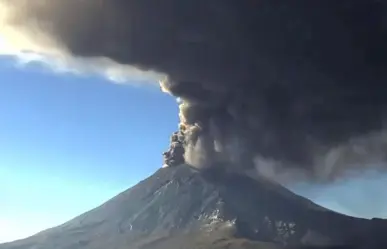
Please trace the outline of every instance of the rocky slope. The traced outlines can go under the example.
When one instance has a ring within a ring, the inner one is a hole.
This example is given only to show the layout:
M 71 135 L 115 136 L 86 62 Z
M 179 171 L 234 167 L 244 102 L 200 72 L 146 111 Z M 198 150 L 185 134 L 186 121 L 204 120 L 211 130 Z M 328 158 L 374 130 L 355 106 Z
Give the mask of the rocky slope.
M 125 249 L 208 248 L 280 248 L 286 247 L 297 248 L 301 245 L 317 246 L 344 245 L 353 249 L 355 244 L 360 248 L 384 248 L 382 234 L 387 228 L 387 222 L 361 219 L 341 215 L 323 208 L 302 197 L 296 195 L 284 188 L 264 179 L 255 179 L 217 169 L 208 170 L 200 172 L 186 165 L 177 167 L 161 169 L 145 180 L 102 205 L 60 226 L 42 232 L 27 239 L 0 245 L 0 249 Z

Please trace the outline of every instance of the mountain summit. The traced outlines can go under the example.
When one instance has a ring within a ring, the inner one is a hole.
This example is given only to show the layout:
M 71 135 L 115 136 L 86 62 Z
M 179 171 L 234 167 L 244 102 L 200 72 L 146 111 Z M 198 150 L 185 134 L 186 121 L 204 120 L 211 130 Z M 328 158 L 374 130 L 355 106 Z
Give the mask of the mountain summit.
M 277 248 L 306 246 L 348 246 L 344 248 L 387 248 L 383 246 L 382 231 L 386 231 L 387 221 L 360 219 L 342 215 L 319 206 L 304 198 L 294 194 L 283 187 L 266 179 L 253 179 L 247 176 L 228 172 L 224 169 L 214 168 L 200 171 L 187 165 L 180 166 L 161 169 L 151 176 L 102 205 L 60 226 L 42 232 L 26 239 L 0 245 L 0 249 L 140 249 L 249 248 Z M 368 247 L 352 247 L 351 245 L 363 245 Z

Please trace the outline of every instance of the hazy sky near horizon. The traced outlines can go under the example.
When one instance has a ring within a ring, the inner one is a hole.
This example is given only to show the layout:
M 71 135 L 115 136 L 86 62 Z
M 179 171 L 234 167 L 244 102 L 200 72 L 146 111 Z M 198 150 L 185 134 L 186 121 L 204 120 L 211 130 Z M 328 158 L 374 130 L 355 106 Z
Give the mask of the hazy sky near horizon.
M 170 134 L 178 127 L 177 102 L 171 97 L 161 92 L 157 86 L 146 86 L 115 84 L 103 78 L 92 75 L 80 76 L 69 74 L 58 73 L 37 64 L 19 65 L 11 57 L 0 57 L 0 242 L 10 241 L 26 237 L 47 228 L 58 225 L 90 209 L 95 207 L 141 180 L 159 168 L 162 163 L 162 152 L 167 148 Z M 379 216 L 387 218 L 387 194 L 385 190 L 387 183 L 387 176 L 375 173 L 349 182 L 343 182 L 324 188 L 307 185 L 297 186 L 292 188 L 329 208 L 352 215 L 367 217 Z M 380 203 L 370 203 L 371 195 L 380 199 Z

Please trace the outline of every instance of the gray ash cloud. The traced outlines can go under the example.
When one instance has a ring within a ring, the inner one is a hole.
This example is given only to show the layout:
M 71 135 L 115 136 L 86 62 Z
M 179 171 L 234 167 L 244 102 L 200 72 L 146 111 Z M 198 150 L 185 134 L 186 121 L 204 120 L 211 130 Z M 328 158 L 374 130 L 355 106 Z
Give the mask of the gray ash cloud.
M 300 1 L 209 0 L 70 0 L 32 1 L 15 0 L 9 2 L 16 10 L 14 18 L 10 21 L 15 26 L 33 26 L 48 34 L 76 57 L 107 57 L 119 63 L 132 65 L 144 70 L 153 70 L 167 74 L 169 78 L 161 84 L 163 89 L 181 100 L 181 137 L 172 143 L 173 151 L 185 152 L 185 161 L 203 167 L 220 162 L 227 162 L 245 169 L 256 168 L 267 171 L 261 162 L 273 162 L 270 174 L 296 174 L 312 179 L 335 179 L 348 169 L 359 169 L 354 163 L 345 163 L 358 155 L 354 142 L 383 131 L 387 103 L 385 83 L 387 79 L 387 7 L 385 2 L 373 0 L 345 1 Z M 360 158 L 374 160 L 373 150 Z M 344 155 L 340 153 L 344 148 L 351 151 Z M 385 145 L 385 140 L 378 139 L 378 143 Z M 385 160 L 383 152 L 377 158 Z

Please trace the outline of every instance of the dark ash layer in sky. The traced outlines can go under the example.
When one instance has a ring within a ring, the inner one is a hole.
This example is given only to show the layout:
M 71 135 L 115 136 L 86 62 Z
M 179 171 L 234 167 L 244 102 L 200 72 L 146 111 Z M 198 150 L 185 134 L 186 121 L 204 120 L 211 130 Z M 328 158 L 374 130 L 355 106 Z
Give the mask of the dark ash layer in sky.
M 232 162 L 246 169 L 273 162 L 282 170 L 300 172 L 307 177 L 333 179 L 345 172 L 344 166 L 327 166 L 325 158 L 333 153 L 331 148 L 338 148 L 352 140 L 382 131 L 386 113 L 387 95 L 387 5 L 382 1 L 370 0 L 316 1 L 226 0 L 68 0 L 35 1 L 12 0 L 11 4 L 16 7 L 17 12 L 11 23 L 22 26 L 33 24 L 52 36 L 77 57 L 108 57 L 120 63 L 133 65 L 146 70 L 151 69 L 168 74 L 169 80 L 162 85 L 168 92 L 181 99 L 182 141 L 188 162 L 204 166 L 222 161 Z M 384 154 L 377 159 L 384 160 Z

